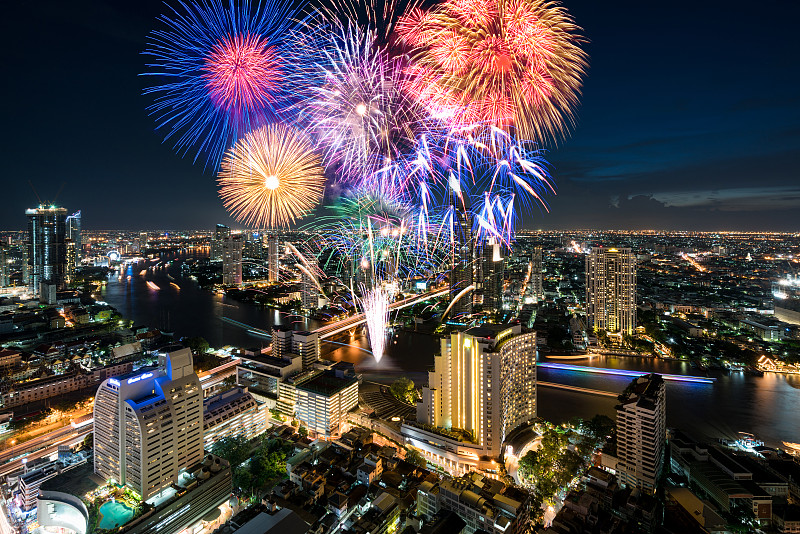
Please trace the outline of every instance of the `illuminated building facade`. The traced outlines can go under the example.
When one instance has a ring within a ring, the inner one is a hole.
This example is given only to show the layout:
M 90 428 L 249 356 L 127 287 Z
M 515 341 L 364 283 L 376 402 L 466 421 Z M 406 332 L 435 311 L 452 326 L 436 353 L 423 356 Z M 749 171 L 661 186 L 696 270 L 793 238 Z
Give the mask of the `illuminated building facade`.
M 470 222 L 463 210 L 455 209 L 454 219 L 455 217 L 454 228 L 455 238 L 452 246 L 450 272 L 449 277 L 450 297 L 454 298 L 463 291 L 474 286 L 474 263 L 473 259 L 474 249 Z M 451 310 L 451 318 L 460 315 L 471 315 L 473 310 L 473 294 L 468 292 L 459 299 L 453 306 Z
M 76 261 L 80 261 L 83 256 L 82 251 L 82 215 L 80 210 L 66 217 L 66 239 L 70 240 L 74 244 Z
M 316 436 L 324 438 L 329 438 L 340 435 L 346 421 L 347 413 L 358 405 L 358 380 L 354 377 L 333 371 L 326 371 L 296 385 L 296 402 L 295 411 L 297 419 L 304 425 Z
M 664 463 L 666 438 L 665 395 L 665 383 L 660 375 L 652 374 L 635 379 L 622 395 L 621 404 L 616 406 L 617 416 L 616 426 L 617 430 L 617 474 L 621 481 L 627 485 L 636 487 L 646 493 L 653 494 Z
M 320 292 L 314 279 L 305 272 L 301 272 L 301 279 L 302 307 L 309 310 L 318 308 L 319 303 Z
M 441 342 L 441 354 L 435 357 L 434 371 L 429 373 L 429 382 L 422 392 L 422 399 L 417 405 L 417 420 L 422 423 L 445 429 L 458 429 L 470 433 L 479 455 L 499 456 L 504 439 L 512 430 L 536 418 L 536 348 L 535 333 L 522 333 L 521 326 L 484 325 L 453 334 Z
M 501 245 L 492 238 L 484 244 L 483 251 L 482 273 L 483 307 L 483 311 L 496 312 L 502 310 L 502 300 L 504 276 L 504 260 L 502 253 Z
M 774 311 L 774 315 L 779 320 L 791 324 L 800 325 L 800 276 L 788 276 L 772 284 Z
M 233 235 L 225 238 L 221 241 L 222 263 L 222 284 L 225 286 L 240 286 L 242 283 L 242 271 L 243 243 L 240 235 Z
M 41 283 L 53 284 L 57 289 L 61 289 L 65 286 L 67 257 L 66 244 L 66 225 L 67 209 L 42 205 L 37 208 L 25 210 L 28 218 L 28 281 L 29 291 L 33 294 L 39 294 Z
M 533 249 L 531 256 L 531 277 L 529 282 L 532 288 L 531 292 L 540 303 L 544 298 L 543 271 L 542 246 L 538 246 Z
M 249 440 L 264 432 L 267 428 L 268 408 L 267 403 L 260 403 L 248 392 L 247 388 L 237 387 L 205 399 L 203 409 L 204 445 L 205 449 L 210 450 L 214 444 L 221 439 L 228 437 L 241 437 Z
M 586 258 L 586 303 L 589 330 L 599 329 L 607 332 L 634 335 L 636 324 L 636 270 L 635 257 L 630 248 L 594 248 Z
M 222 242 L 226 239 L 231 237 L 231 232 L 230 227 L 222 224 L 217 224 L 213 235 L 211 241 L 210 260 L 223 260 Z
M 267 237 L 267 249 L 268 271 L 268 282 L 278 282 L 279 278 L 279 253 L 278 240 L 276 235 L 272 234 Z
M 183 348 L 172 352 L 159 354 L 159 367 L 107 379 L 97 389 L 94 411 L 94 472 L 106 480 L 113 480 L 134 490 L 146 499 L 177 483 L 182 470 L 203 459 L 203 400 L 200 382 L 194 371 L 191 349 Z

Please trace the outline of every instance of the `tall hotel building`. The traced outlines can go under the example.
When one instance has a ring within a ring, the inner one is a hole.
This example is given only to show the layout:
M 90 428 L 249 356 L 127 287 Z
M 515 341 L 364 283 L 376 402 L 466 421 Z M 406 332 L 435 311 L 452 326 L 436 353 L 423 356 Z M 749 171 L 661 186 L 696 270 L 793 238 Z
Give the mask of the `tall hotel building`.
M 39 294 L 41 290 L 41 284 L 46 283 L 55 285 L 57 289 L 62 289 L 65 285 L 67 269 L 66 227 L 67 209 L 42 205 L 37 208 L 25 210 L 28 218 L 28 241 L 27 252 L 29 277 L 28 278 L 29 291 L 34 294 Z
M 635 257 L 630 248 L 594 248 L 586 258 L 586 299 L 588 326 L 590 330 L 601 329 L 610 333 L 633 334 L 636 326 L 636 272 Z
M 279 248 L 277 235 L 272 234 L 267 237 L 267 246 L 268 272 L 268 281 L 273 282 L 278 282 L 279 278 Z
M 237 234 L 225 238 L 221 241 L 222 261 L 222 284 L 225 286 L 240 286 L 243 280 L 242 275 L 243 242 L 241 234 Z
M 470 442 L 432 444 L 442 440 L 432 432 L 424 431 L 412 425 L 404 425 L 403 431 L 409 444 L 421 449 L 436 463 L 443 463 L 460 471 L 476 467 L 463 459 L 485 456 L 498 457 L 503 444 L 510 431 L 536 418 L 536 346 L 535 333 L 522 333 L 521 326 L 484 325 L 453 334 L 441 342 L 441 354 L 436 356 L 434 371 L 429 373 L 429 384 L 423 388 L 422 399 L 417 405 L 417 420 L 421 423 L 447 430 L 458 429 L 470 433 L 472 438 Z
M 621 481 L 627 485 L 636 487 L 649 494 L 653 494 L 664 463 L 666 435 L 665 410 L 665 384 L 661 375 L 651 374 L 633 380 L 621 396 L 621 403 L 616 406 L 617 416 L 616 426 L 617 430 L 617 474 Z
M 94 472 L 106 480 L 113 480 L 134 490 L 145 500 L 178 482 L 181 471 L 203 460 L 203 400 L 200 382 L 193 369 L 191 349 L 183 348 L 169 353 L 159 354 L 159 367 L 105 380 L 97 390 L 94 412 Z

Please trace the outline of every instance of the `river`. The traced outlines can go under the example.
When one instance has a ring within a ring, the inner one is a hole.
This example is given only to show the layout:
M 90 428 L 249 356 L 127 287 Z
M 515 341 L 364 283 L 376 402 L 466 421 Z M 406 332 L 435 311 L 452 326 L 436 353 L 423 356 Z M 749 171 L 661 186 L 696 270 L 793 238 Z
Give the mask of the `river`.
M 313 329 L 321 325 L 313 320 L 247 304 L 199 288 L 194 281 L 181 275 L 180 260 L 149 270 L 144 277 L 139 274 L 145 265 L 133 266 L 119 277 L 111 277 L 99 297 L 135 323 L 158 327 L 175 332 L 176 336 L 203 336 L 213 346 L 261 347 L 269 344 L 269 339 L 244 325 L 267 331 L 274 325 L 294 324 L 296 329 Z M 761 377 L 749 376 L 742 373 L 721 374 L 712 372 L 708 375 L 716 378 L 715 384 L 702 384 L 667 382 L 667 422 L 669 426 L 679 427 L 698 439 L 734 438 L 739 431 L 750 432 L 775 447 L 783 441 L 800 442 L 800 377 L 768 373 Z M 352 361 L 367 380 L 389 383 L 400 376 L 408 376 L 418 384 L 427 382 L 426 370 L 433 365 L 433 354 L 439 342 L 431 336 L 399 331 L 390 337 L 385 356 L 378 362 L 372 357 L 365 335 L 360 331 L 351 337 L 337 338 L 339 344 L 327 342 L 323 344 L 326 359 Z M 538 390 L 538 416 L 555 422 L 602 413 L 612 417 L 617 399 L 542 386 Z M 580 365 L 676 374 L 697 375 L 697 371 L 682 362 L 629 357 L 597 356 L 591 359 L 569 362 Z M 631 378 L 543 368 L 538 369 L 539 380 L 592 389 L 621 392 Z

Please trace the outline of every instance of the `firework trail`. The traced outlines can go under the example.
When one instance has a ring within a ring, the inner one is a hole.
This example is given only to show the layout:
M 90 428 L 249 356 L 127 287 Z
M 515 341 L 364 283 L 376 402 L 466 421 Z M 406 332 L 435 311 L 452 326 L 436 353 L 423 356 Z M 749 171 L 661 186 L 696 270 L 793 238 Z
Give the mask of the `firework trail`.
M 323 170 L 309 140 L 297 130 L 278 125 L 262 127 L 249 133 L 229 150 L 222 162 L 218 180 L 220 187 L 219 193 L 226 207 L 237 220 L 256 227 L 288 226 L 314 209 L 322 201 L 325 182 Z
M 373 356 L 379 362 L 384 354 L 386 341 L 386 329 L 389 319 L 389 294 L 381 287 L 364 290 L 364 294 L 359 300 L 360 306 L 365 316 L 368 335 Z
M 242 0 L 201 0 L 193 3 L 178 2 L 181 10 L 170 8 L 172 13 L 159 18 L 162 28 L 151 32 L 144 54 L 150 58 L 145 76 L 152 76 L 154 84 L 144 90 L 144 94 L 152 96 L 154 101 L 147 111 L 156 118 L 156 128 L 165 130 L 165 140 L 171 140 L 179 153 L 195 152 L 195 161 L 204 153 L 206 164 L 216 168 L 225 150 L 247 132 L 275 119 L 287 94 L 283 88 L 286 66 L 282 58 L 285 36 L 294 29 L 294 10 L 282 0 L 266 0 L 257 4 Z
M 522 138 L 541 142 L 557 140 L 565 136 L 574 121 L 573 114 L 578 102 L 587 56 L 579 46 L 583 40 L 571 18 L 563 7 L 547 0 L 448 0 L 427 10 L 415 8 L 403 16 L 396 26 L 400 39 L 412 49 L 413 64 L 408 68 L 416 79 L 406 88 L 436 115 L 450 120 L 452 124 L 466 125 L 475 123 L 493 125 L 515 133 Z

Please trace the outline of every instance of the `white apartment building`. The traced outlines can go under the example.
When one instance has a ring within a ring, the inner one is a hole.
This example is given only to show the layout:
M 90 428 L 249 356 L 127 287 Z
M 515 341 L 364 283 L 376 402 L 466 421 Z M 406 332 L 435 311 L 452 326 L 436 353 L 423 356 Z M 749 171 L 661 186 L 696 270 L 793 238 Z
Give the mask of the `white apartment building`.
M 535 333 L 522 333 L 520 326 L 483 325 L 452 334 L 449 339 L 442 339 L 441 354 L 435 357 L 434 371 L 430 372 L 428 385 L 423 388 L 422 399 L 417 405 L 417 421 L 447 430 L 455 428 L 472 433 L 473 440 L 470 455 L 498 457 L 507 434 L 519 426 L 536 418 L 536 344 Z M 418 428 L 414 433 L 411 444 L 430 454 L 439 455 L 444 454 L 420 437 Z
M 94 412 L 94 471 L 101 477 L 129 487 L 140 494 L 145 500 L 176 483 L 182 470 L 203 460 L 203 400 L 200 382 L 194 371 L 191 349 L 183 348 L 167 353 L 159 354 L 159 367 L 106 379 L 99 387 L 96 396 Z
M 637 487 L 649 494 L 653 494 L 664 463 L 666 435 L 665 408 L 665 383 L 660 375 L 652 374 L 635 379 L 623 393 L 623 400 L 616 406 L 617 416 L 617 475 L 624 484 Z
M 267 403 L 260 403 L 248 392 L 247 388 L 237 387 L 208 398 L 204 402 L 203 424 L 204 430 L 204 445 L 206 450 L 210 450 L 215 443 L 222 438 L 236 436 L 252 439 L 266 430 L 269 410 Z
M 586 305 L 589 330 L 601 329 L 607 332 L 633 335 L 636 327 L 636 269 L 635 256 L 630 248 L 600 248 L 594 248 L 586 257 Z
M 296 400 L 295 411 L 297 419 L 318 437 L 329 438 L 340 435 L 348 412 L 358 404 L 358 381 L 355 377 L 347 376 L 341 373 L 333 371 L 326 371 L 295 385 L 296 393 Z

